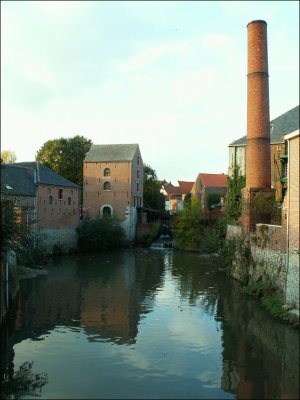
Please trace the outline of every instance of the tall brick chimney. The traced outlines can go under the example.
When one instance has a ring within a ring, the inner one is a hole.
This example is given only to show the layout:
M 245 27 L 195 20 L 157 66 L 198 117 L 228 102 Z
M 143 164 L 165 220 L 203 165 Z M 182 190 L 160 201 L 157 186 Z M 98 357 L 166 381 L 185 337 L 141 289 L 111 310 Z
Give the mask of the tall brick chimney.
M 246 234 L 253 230 L 257 222 L 267 223 L 271 223 L 271 214 L 267 212 L 262 213 L 258 213 L 257 199 L 257 194 L 261 193 L 265 202 L 272 198 L 274 191 L 271 187 L 271 162 L 270 139 L 269 95 L 268 68 L 267 39 L 267 25 L 265 21 L 259 20 L 251 21 L 247 26 L 248 34 L 248 67 L 247 82 L 248 86 L 247 93 L 247 136 L 246 159 L 246 187 L 242 190 L 243 204 L 243 209 L 240 221 Z
M 269 105 L 268 61 L 267 44 L 267 25 L 265 21 L 259 20 L 251 21 L 247 26 L 248 34 L 248 70 L 247 81 L 248 85 L 247 98 L 247 139 L 246 162 L 246 188 L 271 188 L 271 172 L 270 149 L 270 128 Z

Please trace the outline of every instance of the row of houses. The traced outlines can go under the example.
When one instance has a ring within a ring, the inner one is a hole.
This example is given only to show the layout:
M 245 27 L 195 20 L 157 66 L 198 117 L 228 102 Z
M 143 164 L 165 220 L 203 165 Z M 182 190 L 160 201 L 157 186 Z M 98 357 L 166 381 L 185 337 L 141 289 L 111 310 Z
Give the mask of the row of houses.
M 137 215 L 137 209 L 143 209 L 143 182 L 144 168 L 142 156 L 138 144 L 118 144 L 114 145 L 93 145 L 87 154 L 83 163 L 83 170 L 82 205 L 80 202 L 81 190 L 79 186 L 57 174 L 47 167 L 37 162 L 24 162 L 12 164 L 1 164 L 1 201 L 11 201 L 18 211 L 19 218 L 33 229 L 42 231 L 47 237 L 47 244 L 50 249 L 56 244 L 60 246 L 74 247 L 76 243 L 76 229 L 79 225 L 81 216 L 96 217 L 102 217 L 107 214 L 117 217 L 131 241 L 135 238 Z M 178 186 L 164 180 L 160 181 L 161 191 L 165 197 L 165 208 L 171 215 L 179 212 L 183 207 L 185 196 L 189 193 L 201 202 L 206 217 L 213 218 L 222 215 L 223 206 L 227 187 L 227 175 L 223 173 L 219 174 L 199 173 L 194 182 L 178 180 Z M 276 199 L 281 205 L 285 197 L 288 185 L 287 179 L 288 169 L 288 140 L 287 136 L 299 129 L 299 105 L 271 121 L 271 163 L 272 185 L 276 192 Z M 228 173 L 231 177 L 234 164 L 239 164 L 241 173 L 245 175 L 246 163 L 246 135 L 229 145 L 229 160 Z

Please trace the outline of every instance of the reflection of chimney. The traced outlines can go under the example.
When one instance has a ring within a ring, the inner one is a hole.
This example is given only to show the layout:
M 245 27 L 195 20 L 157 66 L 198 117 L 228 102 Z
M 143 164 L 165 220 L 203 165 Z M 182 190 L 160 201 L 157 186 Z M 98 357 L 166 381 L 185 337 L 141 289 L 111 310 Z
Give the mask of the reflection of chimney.
M 246 162 L 246 188 L 271 188 L 270 136 L 269 97 L 268 70 L 267 39 L 267 25 L 265 21 L 259 20 L 251 21 L 247 26 L 248 32 L 248 73 L 247 77 L 248 83 L 247 106 L 247 139 Z

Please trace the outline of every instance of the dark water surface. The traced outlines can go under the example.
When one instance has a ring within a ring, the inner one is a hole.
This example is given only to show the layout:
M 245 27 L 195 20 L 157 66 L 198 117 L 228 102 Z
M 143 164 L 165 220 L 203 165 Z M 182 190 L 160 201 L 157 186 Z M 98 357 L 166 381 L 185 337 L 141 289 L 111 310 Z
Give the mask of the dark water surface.
M 9 398 L 32 398 L 36 396 L 45 399 L 157 398 L 236 399 L 284 399 L 299 398 L 299 332 L 271 318 L 259 305 L 257 301 L 241 293 L 237 283 L 227 278 L 215 259 L 194 253 L 166 250 L 148 250 L 141 249 L 64 257 L 48 265 L 49 275 L 36 280 L 22 280 L 12 327 L 4 326 L 1 339 L 2 355 L 2 396 Z

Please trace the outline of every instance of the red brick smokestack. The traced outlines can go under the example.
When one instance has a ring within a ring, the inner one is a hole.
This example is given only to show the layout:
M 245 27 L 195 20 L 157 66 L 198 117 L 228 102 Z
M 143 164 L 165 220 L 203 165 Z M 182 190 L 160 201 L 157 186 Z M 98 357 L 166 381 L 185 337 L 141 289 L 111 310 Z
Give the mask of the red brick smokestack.
M 247 79 L 248 83 L 247 108 L 247 139 L 246 162 L 246 188 L 271 188 L 270 136 L 269 97 L 268 68 L 267 39 L 267 25 L 265 21 L 259 20 L 251 21 L 247 26 L 248 32 L 248 72 Z

